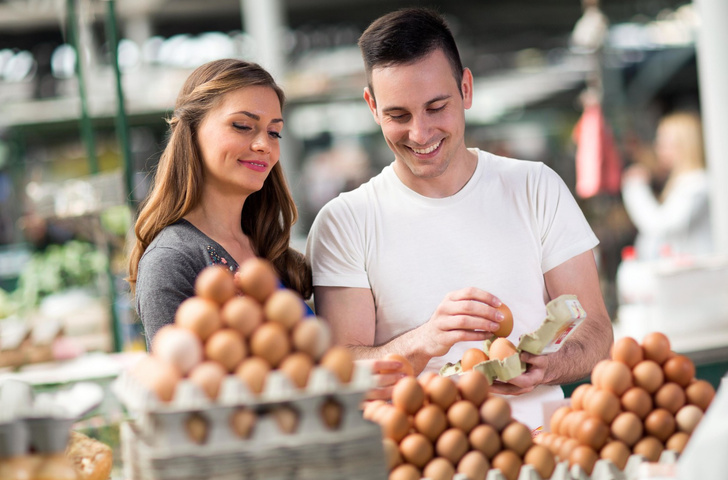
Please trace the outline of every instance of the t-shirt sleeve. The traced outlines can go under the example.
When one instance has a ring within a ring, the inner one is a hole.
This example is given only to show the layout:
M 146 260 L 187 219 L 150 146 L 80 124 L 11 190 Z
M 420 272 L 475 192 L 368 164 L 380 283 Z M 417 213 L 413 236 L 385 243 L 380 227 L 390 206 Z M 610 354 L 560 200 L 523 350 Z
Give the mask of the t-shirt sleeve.
M 534 189 L 531 194 L 535 207 L 536 220 L 542 244 L 542 271 L 545 273 L 566 261 L 578 255 L 595 247 L 599 242 L 572 194 L 560 176 L 546 165 L 542 165 L 538 179 L 534 184 Z
M 349 205 L 339 197 L 323 207 L 317 216 L 309 232 L 306 247 L 306 255 L 312 265 L 313 286 L 353 287 L 358 288 L 371 288 L 366 271 L 365 254 L 365 247 L 361 227 Z
M 194 295 L 194 281 L 198 272 L 188 257 L 181 252 L 173 248 L 158 246 L 146 251 L 139 264 L 136 289 L 136 300 L 137 310 L 144 327 L 148 350 L 155 334 L 163 326 L 174 322 L 175 313 L 180 303 L 186 299 Z

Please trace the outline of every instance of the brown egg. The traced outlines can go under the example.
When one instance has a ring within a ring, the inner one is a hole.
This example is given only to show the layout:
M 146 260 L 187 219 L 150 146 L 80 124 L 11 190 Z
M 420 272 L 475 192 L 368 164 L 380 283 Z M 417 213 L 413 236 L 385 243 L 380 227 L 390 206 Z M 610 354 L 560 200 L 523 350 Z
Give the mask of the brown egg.
M 399 445 L 400 452 L 404 461 L 412 464 L 419 468 L 423 468 L 433 457 L 434 453 L 432 443 L 423 435 L 419 433 L 410 433 L 403 438 Z
M 281 405 L 273 408 L 271 412 L 272 417 L 274 418 L 280 432 L 284 434 L 293 434 L 297 430 L 299 417 L 298 412 L 292 407 L 285 405 Z
M 224 328 L 212 334 L 206 341 L 204 346 L 205 356 L 207 359 L 215 361 L 219 363 L 230 372 L 234 371 L 241 361 L 247 354 L 247 348 L 243 338 L 237 331 L 229 328 Z
M 287 331 L 281 324 L 273 322 L 265 322 L 256 329 L 250 338 L 250 349 L 252 354 L 260 357 L 267 361 L 270 366 L 275 368 L 291 351 L 291 345 Z
M 463 456 L 457 466 L 457 472 L 466 476 L 470 480 L 485 480 L 487 473 L 490 468 L 490 464 L 487 458 L 480 452 L 476 450 L 471 450 Z M 447 479 L 450 480 L 452 476 Z
M 566 415 L 572 411 L 572 407 L 566 405 L 557 408 L 552 415 L 549 422 L 550 431 L 556 434 L 562 434 L 561 427 L 562 422 Z
M 690 438 L 690 434 L 683 432 L 676 432 L 668 439 L 665 445 L 666 449 L 679 453 L 683 451 Z
M 363 403 L 364 406 L 363 411 L 363 418 L 368 420 L 373 421 L 376 411 L 383 405 L 387 404 L 387 402 L 381 399 L 376 399 L 374 400 L 365 400 Z
M 542 479 L 550 479 L 555 469 L 556 462 L 553 454 L 547 447 L 540 445 L 533 445 L 526 453 L 524 456 L 523 462 L 533 467 Z
M 235 296 L 226 302 L 221 309 L 221 317 L 223 324 L 238 331 L 244 338 L 249 338 L 254 330 L 264 322 L 263 308 L 256 300 L 248 296 Z
M 287 330 L 291 330 L 294 326 L 300 322 L 303 317 L 305 312 L 303 300 L 297 292 L 289 289 L 280 289 L 270 294 L 264 305 L 264 315 L 269 321 L 278 323 L 284 326 Z
M 399 409 L 390 405 L 387 405 L 378 409 L 376 418 L 381 427 L 383 436 L 386 438 L 390 438 L 398 443 L 409 433 L 410 427 L 409 419 L 406 413 Z
M 622 412 L 614 419 L 610 427 L 612 436 L 616 439 L 631 447 L 643 436 L 643 422 L 634 412 Z
M 466 435 L 480 422 L 480 418 L 478 410 L 472 403 L 466 400 L 459 400 L 452 404 L 447 411 L 447 418 L 450 425 L 463 431 Z
M 387 466 L 387 470 L 391 471 L 398 466 L 402 464 L 403 460 L 399 451 L 398 443 L 393 440 L 389 438 L 382 438 L 383 445 L 384 455 Z M 415 480 L 419 480 L 419 477 Z
M 631 369 L 638 363 L 644 359 L 644 353 L 642 348 L 634 338 L 630 337 L 622 337 L 613 344 L 611 351 L 611 358 L 624 364 Z
M 557 434 L 553 440 L 549 443 L 548 447 L 554 455 L 558 457 L 560 450 L 564 443 L 568 438 L 567 436 L 563 435 Z
M 601 374 L 604 367 L 611 361 L 608 359 L 604 359 L 597 362 L 597 363 L 592 370 L 591 375 L 591 384 L 598 387 L 601 385 Z
M 426 437 L 432 442 L 436 441 L 439 436 L 448 426 L 446 414 L 443 411 L 437 404 L 429 404 L 424 406 L 415 413 L 414 418 L 414 423 L 415 429 Z
M 194 332 L 203 342 L 214 332 L 221 328 L 222 324 L 219 306 L 214 302 L 210 300 L 194 296 L 196 297 L 189 297 L 180 304 L 175 314 L 175 323 L 179 326 Z
M 438 376 L 430 380 L 425 388 L 427 399 L 432 403 L 439 405 L 443 410 L 447 410 L 456 399 L 458 394 L 457 388 L 453 380 L 447 377 Z
M 401 372 L 409 376 L 414 376 L 414 372 L 413 368 L 411 364 L 404 356 L 397 354 L 393 353 L 389 353 L 382 358 L 385 360 L 389 360 L 396 361 L 400 362 L 402 366 L 398 369 L 390 371 L 388 370 L 381 370 L 381 373 L 399 373 Z M 437 375 L 435 372 L 431 372 L 433 375 Z
M 429 383 L 434 377 L 438 377 L 439 375 L 438 373 L 431 371 L 427 371 L 429 372 L 424 372 L 420 374 L 417 378 L 420 383 L 427 392 L 427 388 L 426 388 Z
M 240 438 L 248 438 L 251 436 L 257 420 L 257 416 L 253 410 L 245 407 L 241 407 L 236 409 L 231 415 L 230 421 L 233 432 Z
M 341 346 L 333 346 L 321 359 L 320 366 L 334 373 L 340 383 L 347 384 L 351 381 L 355 367 L 353 355 L 348 348 Z
M 671 346 L 668 337 L 662 333 L 658 332 L 652 332 L 643 337 L 642 346 L 645 359 L 652 360 L 661 365 L 667 360 L 671 353 Z
M 579 442 L 574 438 L 570 438 L 568 436 L 560 446 L 556 455 L 560 460 L 564 461 L 569 460 L 571 454 L 576 447 L 580 446 Z
M 509 307 L 503 303 L 496 309 L 503 314 L 504 318 L 500 323 L 499 328 L 492 334 L 497 337 L 508 337 L 511 333 L 513 329 L 513 315 Z
M 425 398 L 425 394 L 424 390 L 415 377 L 407 376 L 400 379 L 394 386 L 392 392 L 392 404 L 410 415 L 414 415 L 423 405 Z
M 683 355 L 677 355 L 667 360 L 666 360 L 662 367 L 665 374 L 666 381 L 675 383 L 683 387 L 687 387 L 692 380 L 694 379 L 696 371 L 694 363 L 687 357 Z
M 502 450 L 491 460 L 491 468 L 500 470 L 506 480 L 517 480 L 523 461 L 515 452 L 508 450 Z
M 571 407 L 576 410 L 584 410 L 584 398 L 587 392 L 593 388 L 597 388 L 592 385 L 587 383 L 584 383 L 575 388 L 570 398 L 571 402 Z
M 219 306 L 221 306 L 235 295 L 235 286 L 232 274 L 229 269 L 219 265 L 213 265 L 205 268 L 199 273 L 195 281 L 195 291 L 196 295 L 213 301 Z
M 658 363 L 652 360 L 644 360 L 638 363 L 632 370 L 634 385 L 642 388 L 652 395 L 664 382 L 664 372 Z
M 685 405 L 674 415 L 678 430 L 686 433 L 691 434 L 703 418 L 703 412 L 697 405 Z
M 487 354 L 482 350 L 478 348 L 471 348 L 466 350 L 463 354 L 461 361 L 461 367 L 463 371 L 467 372 L 472 370 L 474 366 L 485 361 L 489 360 Z
M 252 393 L 256 395 L 260 394 L 264 388 L 266 379 L 271 367 L 267 361 L 259 357 L 253 356 L 245 359 L 236 367 L 235 375 L 241 379 Z
M 504 360 L 506 358 L 512 355 L 517 354 L 517 350 L 515 346 L 511 341 L 506 338 L 499 337 L 494 340 L 491 344 L 489 350 L 489 357 L 492 359 Z
M 686 396 L 684 390 L 678 385 L 675 383 L 669 382 L 661 386 L 654 395 L 654 403 L 656 407 L 665 409 L 672 414 L 675 414 L 686 402 Z
M 331 346 L 331 331 L 329 325 L 324 321 L 317 319 L 308 319 L 297 324 L 294 328 L 291 335 L 293 347 L 294 350 L 304 352 L 316 361 L 320 360 Z
M 475 371 L 473 372 L 468 372 L 460 376 L 456 386 L 462 398 L 472 403 L 476 408 L 480 407 L 487 397 L 489 392 L 489 384 L 487 379 L 482 373 Z
M 572 450 L 569 459 L 569 465 L 578 465 L 587 475 L 591 475 L 596 462 L 599 458 L 596 452 L 591 448 L 585 445 L 579 445 Z
M 497 430 L 500 432 L 505 426 L 511 422 L 511 410 L 510 406 L 506 400 L 499 396 L 491 396 L 481 405 L 480 412 L 481 419 L 486 423 L 493 426 Z
M 130 375 L 142 385 L 155 394 L 160 401 L 164 402 L 168 402 L 173 399 L 177 384 L 181 379 L 181 374 L 175 367 L 157 358 L 150 355 L 146 355 L 130 368 Z
M 610 391 L 597 389 L 591 397 L 588 406 L 587 412 L 592 415 L 601 418 L 605 423 L 609 424 L 617 415 L 620 411 L 620 399 Z
M 500 435 L 496 429 L 493 426 L 485 424 L 481 424 L 472 429 L 468 437 L 470 444 L 472 448 L 481 452 L 490 460 L 502 449 L 502 445 Z
M 501 433 L 501 438 L 504 448 L 511 450 L 522 457 L 533 444 L 530 429 L 522 423 L 515 421 L 506 426 Z
M 449 428 L 442 433 L 435 444 L 435 450 L 438 456 L 446 458 L 454 465 L 456 465 L 469 449 L 468 437 L 458 428 Z
M 640 419 L 644 419 L 649 412 L 653 409 L 653 400 L 649 393 L 641 387 L 633 387 L 624 393 L 621 398 L 621 405 L 624 410 L 635 413 Z
M 451 480 L 455 473 L 455 467 L 447 460 L 440 457 L 436 457 L 429 461 L 423 470 L 423 476 L 429 480 Z
M 209 429 L 208 423 L 205 417 L 193 411 L 185 420 L 185 430 L 189 438 L 195 443 L 200 445 L 206 442 Z
M 240 265 L 239 270 L 235 276 L 235 284 L 241 289 L 243 293 L 251 296 L 256 299 L 259 303 L 264 304 L 267 299 L 272 293 L 278 289 L 278 276 L 272 264 L 267 260 L 260 258 L 252 258 L 245 261 Z
M 600 379 L 600 388 L 610 391 L 619 397 L 627 390 L 633 386 L 632 381 L 632 373 L 629 367 L 624 363 L 617 361 L 611 361 L 603 367 Z
M 654 437 L 664 443 L 676 430 L 676 426 L 675 419 L 669 411 L 661 408 L 657 408 L 648 414 L 644 421 L 644 426 L 646 434 Z
M 633 448 L 633 453 L 644 456 L 648 462 L 657 462 L 664 449 L 663 442 L 652 436 L 644 436 Z
M 198 365 L 189 373 L 188 377 L 191 382 L 196 385 L 212 400 L 217 399 L 223 380 L 227 377 L 227 372 L 223 366 L 217 362 L 213 361 L 205 361 Z
M 586 445 L 598 451 L 606 442 L 609 435 L 610 429 L 600 418 L 589 416 L 578 427 L 576 433 L 576 437 L 582 445 Z M 616 416 L 615 421 L 620 417 Z
M 203 360 L 203 347 L 199 337 L 189 330 L 173 324 L 167 324 L 158 330 L 152 340 L 151 349 L 154 356 L 172 365 L 179 370 L 182 375 L 186 375 Z
M 313 359 L 306 353 L 302 352 L 293 352 L 283 359 L 278 367 L 291 381 L 298 389 L 303 389 L 307 386 L 309 377 L 314 365 Z
M 689 385 L 685 390 L 688 403 L 695 405 L 702 409 L 704 411 L 706 411 L 715 396 L 715 390 L 712 384 L 704 380 L 696 380 Z
M 586 411 L 574 410 L 566 417 L 562 423 L 561 428 L 562 432 L 569 437 L 576 438 L 578 430 L 583 422 L 588 418 L 595 415 L 590 414 Z
M 332 398 L 328 398 L 322 403 L 321 410 L 321 415 L 324 425 L 330 430 L 336 430 L 340 427 L 343 415 L 343 407 L 339 402 Z
M 620 441 L 614 440 L 606 444 L 600 451 L 600 458 L 611 461 L 620 471 L 624 471 L 628 460 L 632 452 L 627 445 Z
M 421 474 L 419 469 L 413 465 L 409 464 L 403 464 L 398 466 L 393 470 L 389 474 L 388 480 L 420 480 Z

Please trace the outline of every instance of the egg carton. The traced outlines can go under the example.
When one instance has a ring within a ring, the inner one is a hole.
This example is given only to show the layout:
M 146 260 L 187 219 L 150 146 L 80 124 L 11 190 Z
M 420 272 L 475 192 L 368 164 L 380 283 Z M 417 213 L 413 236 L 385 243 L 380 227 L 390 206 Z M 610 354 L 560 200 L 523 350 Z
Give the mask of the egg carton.
M 170 403 L 161 402 L 130 375 L 121 374 L 113 389 L 135 418 L 122 425 L 122 452 L 127 478 L 136 479 L 256 478 L 265 479 L 289 478 L 315 479 L 338 478 L 387 479 L 380 426 L 364 419 L 359 406 L 365 394 L 372 386 L 373 378 L 367 365 L 356 365 L 351 382 L 342 385 L 328 369 L 320 367 L 313 368 L 306 388 L 299 389 L 292 385 L 285 373 L 274 370 L 268 374 L 264 391 L 258 396 L 254 395 L 238 377 L 230 375 L 224 380 L 217 401 L 212 401 L 193 383 L 183 379 L 178 385 L 174 397 Z M 231 429 L 230 418 L 232 413 L 243 406 L 256 414 L 255 425 L 249 437 L 241 438 Z M 273 412 L 279 407 L 287 407 L 297 412 L 297 426 L 292 433 L 285 433 L 280 429 Z M 187 434 L 186 421 L 193 414 L 202 418 L 207 426 L 205 442 L 198 444 Z M 331 399 L 341 406 L 341 419 L 335 430 L 326 425 L 321 414 L 322 405 Z
M 558 351 L 567 339 L 579 326 L 587 316 L 585 311 L 575 295 L 562 295 L 546 304 L 547 316 L 538 328 L 534 331 L 521 336 L 516 347 L 517 353 L 503 359 L 491 359 L 474 365 L 473 369 L 478 371 L 485 375 L 491 385 L 495 379 L 506 382 L 524 373 L 526 369 L 525 363 L 520 360 L 519 352 L 524 351 L 537 355 L 552 353 Z M 440 369 L 439 374 L 443 376 L 459 375 L 463 373 L 460 359 L 457 363 L 448 362 Z M 483 350 L 488 354 L 493 339 L 488 339 L 483 342 Z

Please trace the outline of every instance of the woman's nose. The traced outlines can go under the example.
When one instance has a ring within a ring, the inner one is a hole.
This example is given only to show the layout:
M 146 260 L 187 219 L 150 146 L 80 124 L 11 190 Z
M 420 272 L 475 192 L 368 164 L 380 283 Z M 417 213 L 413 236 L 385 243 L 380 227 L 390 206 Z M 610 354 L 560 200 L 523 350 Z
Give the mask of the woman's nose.
M 255 137 L 250 147 L 255 151 L 257 151 L 266 153 L 270 152 L 270 143 L 269 145 L 270 140 L 268 136 L 267 132 L 263 132 Z

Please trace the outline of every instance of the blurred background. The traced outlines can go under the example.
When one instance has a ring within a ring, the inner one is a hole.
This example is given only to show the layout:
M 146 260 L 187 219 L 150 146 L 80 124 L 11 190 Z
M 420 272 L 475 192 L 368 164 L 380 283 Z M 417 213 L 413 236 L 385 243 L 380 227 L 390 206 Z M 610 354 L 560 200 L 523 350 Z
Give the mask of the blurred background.
M 725 93 L 715 90 L 706 73 L 718 48 L 708 40 L 707 20 L 727 11 L 720 0 L 703 0 L 700 5 L 682 0 L 461 0 L 453 1 L 327 0 L 1 0 L 0 7 L 0 320 L 4 356 L 21 344 L 38 346 L 60 336 L 73 338 L 68 352 L 143 350 L 139 325 L 127 294 L 125 246 L 139 201 L 143 199 L 165 140 L 166 122 L 182 82 L 196 66 L 216 58 L 237 57 L 262 63 L 279 81 L 288 95 L 282 161 L 301 213 L 293 241 L 302 250 L 311 221 L 325 202 L 367 180 L 393 159 L 361 96 L 366 81 L 356 40 L 373 19 L 396 8 L 415 5 L 433 7 L 444 13 L 458 41 L 464 63 L 475 75 L 475 101 L 467 116 L 466 144 L 499 154 L 546 163 L 560 174 L 576 197 L 601 242 L 597 254 L 605 299 L 614 323 L 637 337 L 664 320 L 660 328 L 678 337 L 687 322 L 675 305 L 664 303 L 657 314 L 620 310 L 626 304 L 654 302 L 657 289 L 668 300 L 688 284 L 706 312 L 705 329 L 718 347 L 728 343 L 726 335 L 715 337 L 715 325 L 726 331 L 728 312 L 712 291 L 726 282 L 725 263 L 711 259 L 707 267 L 681 256 L 681 265 L 711 271 L 709 279 L 702 274 L 637 294 L 638 287 L 657 282 L 653 277 L 621 291 L 617 281 L 625 248 L 633 245 L 638 231 L 625 208 L 620 189 L 620 176 L 630 164 L 655 165 L 653 143 L 659 119 L 669 112 L 687 110 L 705 118 L 706 97 L 714 111 L 725 110 Z M 713 175 L 723 175 L 722 159 L 707 159 Z M 620 321 L 630 315 L 642 319 L 671 313 L 671 319 Z M 651 187 L 658 193 L 666 179 L 655 175 Z M 712 114 L 710 131 L 718 131 L 719 114 Z M 46 349 L 37 353 L 39 360 L 54 354 Z M 10 356 L 5 365 L 29 360 Z M 723 58 L 715 68 L 727 69 Z

